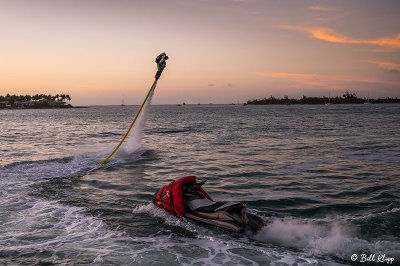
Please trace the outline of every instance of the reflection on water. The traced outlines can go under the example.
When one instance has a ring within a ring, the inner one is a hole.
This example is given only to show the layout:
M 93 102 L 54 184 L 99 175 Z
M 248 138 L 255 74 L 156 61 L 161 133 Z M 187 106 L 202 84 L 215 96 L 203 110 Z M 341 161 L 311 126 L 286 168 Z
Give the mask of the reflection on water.
M 238 264 L 298 263 L 330 265 L 351 263 L 350 256 L 355 253 L 383 253 L 400 260 L 399 222 L 400 216 L 399 172 L 400 154 L 400 105 L 303 106 L 257 106 L 219 105 L 153 106 L 148 117 L 141 146 L 137 138 L 130 138 L 118 153 L 102 167 L 89 171 L 117 145 L 131 122 L 138 106 L 105 106 L 82 109 L 26 110 L 1 110 L 0 130 L 0 262 L 23 264 L 47 263 L 86 264 Z M 250 212 L 257 213 L 270 223 L 256 235 L 239 235 L 200 225 L 172 215 L 152 206 L 149 199 L 156 189 L 184 175 L 195 175 L 208 181 L 205 188 L 217 200 L 240 200 L 246 202 Z

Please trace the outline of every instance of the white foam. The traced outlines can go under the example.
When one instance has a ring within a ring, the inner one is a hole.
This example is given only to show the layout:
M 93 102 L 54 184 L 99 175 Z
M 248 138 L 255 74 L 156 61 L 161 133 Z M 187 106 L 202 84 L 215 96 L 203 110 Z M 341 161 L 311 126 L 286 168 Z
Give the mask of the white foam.
M 22 181 L 31 183 L 38 179 L 45 178 L 55 178 L 76 176 L 80 173 L 85 171 L 91 168 L 99 161 L 101 157 L 97 154 L 90 154 L 86 155 L 81 155 L 70 157 L 55 159 L 47 161 L 24 162 L 9 166 L 2 170 L 0 176 L 2 178 L 8 178 L 15 181 Z
M 181 227 L 189 231 L 201 234 L 205 234 L 207 230 L 205 227 L 202 227 L 188 221 L 186 218 L 177 216 L 173 214 L 155 206 L 154 204 L 150 203 L 148 203 L 148 204 L 135 207 L 132 212 L 135 213 L 145 213 L 150 215 L 156 217 L 162 218 L 165 222 L 165 223 L 169 225 Z
M 298 221 L 290 219 L 274 219 L 273 222 L 262 228 L 254 237 L 255 239 L 275 244 L 276 245 L 292 247 L 296 248 L 301 249 L 305 248 L 308 244 L 314 237 L 323 234 L 323 228 L 317 225 L 313 225 L 311 222 L 307 222 L 301 223 Z
M 342 217 L 347 220 L 363 220 L 376 217 L 378 216 L 387 215 L 385 214 L 395 213 L 400 211 L 400 208 L 396 207 L 392 208 L 392 209 L 380 212 L 367 214 L 367 215 L 356 216 L 346 215 Z
M 78 207 L 74 207 L 62 205 L 54 201 L 36 201 L 31 207 L 12 215 L 16 217 L 11 217 L 13 221 L 4 226 L 0 226 L 0 244 L 2 254 L 15 254 L 36 253 L 46 249 L 54 253 L 51 256 L 54 262 L 63 261 L 67 258 L 71 258 L 74 263 L 82 264 L 102 262 L 104 257 L 117 253 L 119 248 L 126 246 L 122 243 L 135 243 L 136 240 L 125 236 L 121 233 L 110 230 L 106 224 L 101 220 L 89 215 L 84 208 Z M 121 252 L 127 256 L 132 252 L 131 248 L 136 245 L 131 245 L 127 251 Z M 64 254 L 62 258 L 58 258 L 58 254 Z M 120 263 L 124 264 L 129 260 Z
M 311 221 L 301 220 L 290 218 L 280 219 L 276 218 L 268 225 L 262 228 L 253 238 L 265 242 L 284 247 L 289 247 L 294 248 L 308 252 L 313 255 L 324 255 L 335 256 L 345 260 L 349 260 L 352 254 L 359 254 L 367 252 L 372 253 L 384 253 L 393 256 L 399 256 L 400 245 L 398 242 L 384 241 L 379 241 L 371 242 L 361 239 L 353 234 L 357 231 L 354 227 L 347 223 L 332 222 L 323 224 Z

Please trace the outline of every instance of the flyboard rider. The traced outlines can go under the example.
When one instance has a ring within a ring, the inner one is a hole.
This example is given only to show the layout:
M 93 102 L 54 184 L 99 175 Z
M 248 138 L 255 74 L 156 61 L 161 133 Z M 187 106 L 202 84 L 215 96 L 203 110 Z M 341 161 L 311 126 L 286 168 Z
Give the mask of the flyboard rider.
M 161 75 L 161 74 L 166 66 L 166 60 L 168 59 L 168 55 L 167 57 L 166 53 L 163 53 L 158 56 L 157 57 L 155 61 L 157 64 L 158 71 L 157 72 L 155 76 L 156 79 L 159 79 Z
M 138 111 L 135 117 L 126 133 L 120 142 L 110 155 L 100 162 L 97 166 L 99 166 L 105 163 L 108 159 L 112 157 L 113 155 L 119 148 L 125 139 L 128 135 L 134 124 L 141 111 L 149 96 L 151 92 L 155 87 L 157 82 L 160 77 L 162 72 L 166 66 L 166 62 L 165 62 L 168 58 L 168 56 L 164 53 L 163 53 L 158 56 L 157 57 L 155 61 L 157 64 L 158 71 L 157 72 L 155 78 L 156 79 L 153 84 L 148 93 L 144 101 Z

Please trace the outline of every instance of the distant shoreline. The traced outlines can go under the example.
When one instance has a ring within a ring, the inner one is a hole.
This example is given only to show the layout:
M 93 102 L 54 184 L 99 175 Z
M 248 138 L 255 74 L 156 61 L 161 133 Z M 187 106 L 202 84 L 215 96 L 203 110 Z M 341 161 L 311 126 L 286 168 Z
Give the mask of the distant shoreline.
M 400 103 L 400 98 L 381 98 L 377 99 L 369 98 L 358 98 L 356 94 L 348 91 L 341 96 L 343 97 L 339 96 L 333 98 L 324 96 L 325 97 L 308 97 L 304 96 L 299 99 L 289 98 L 287 95 L 283 98 L 276 98 L 272 96 L 268 98 L 252 100 L 248 100 L 244 105 L 298 105 L 326 105 L 349 104 L 369 104 L 396 103 Z
M 51 105 L 39 103 L 32 105 L 12 105 L 0 106 L 0 109 L 18 110 L 29 109 L 61 109 L 76 108 L 69 104 L 63 105 Z
M 71 109 L 84 108 L 88 108 L 88 106 L 78 106 L 67 105 L 63 106 L 40 106 L 22 107 L 18 106 L 6 107 L 0 107 L 0 110 L 18 110 L 35 109 Z

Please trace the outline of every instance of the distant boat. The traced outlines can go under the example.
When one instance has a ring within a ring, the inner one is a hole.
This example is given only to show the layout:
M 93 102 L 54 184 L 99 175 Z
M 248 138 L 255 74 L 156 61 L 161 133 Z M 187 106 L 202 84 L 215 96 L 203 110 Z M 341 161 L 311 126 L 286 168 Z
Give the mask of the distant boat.
M 329 94 L 328 103 L 325 103 L 325 105 L 332 105 L 332 103 L 330 101 L 330 92 Z
M 124 100 L 124 96 L 122 96 L 121 106 L 125 106 Z
M 368 95 L 367 102 L 362 103 L 364 104 L 371 104 L 371 102 L 369 100 L 369 92 Z

